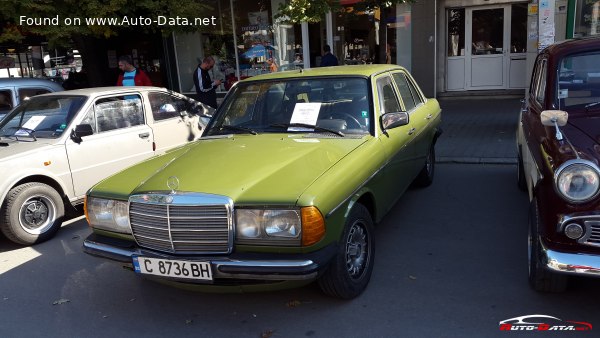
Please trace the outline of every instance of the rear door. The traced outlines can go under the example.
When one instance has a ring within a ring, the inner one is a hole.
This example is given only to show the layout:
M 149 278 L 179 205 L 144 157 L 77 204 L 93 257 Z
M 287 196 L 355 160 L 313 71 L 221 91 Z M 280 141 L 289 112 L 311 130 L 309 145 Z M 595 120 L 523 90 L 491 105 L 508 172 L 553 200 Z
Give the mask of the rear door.
M 107 96 L 95 99 L 85 112 L 82 119 L 76 118 L 74 123 L 91 125 L 94 132 L 93 135 L 82 137 L 81 143 L 69 138 L 66 142 L 66 149 L 71 170 L 75 196 L 82 196 L 93 184 L 110 175 L 154 155 L 152 129 L 146 124 L 142 96 L 138 93 L 132 93 L 127 95 Z

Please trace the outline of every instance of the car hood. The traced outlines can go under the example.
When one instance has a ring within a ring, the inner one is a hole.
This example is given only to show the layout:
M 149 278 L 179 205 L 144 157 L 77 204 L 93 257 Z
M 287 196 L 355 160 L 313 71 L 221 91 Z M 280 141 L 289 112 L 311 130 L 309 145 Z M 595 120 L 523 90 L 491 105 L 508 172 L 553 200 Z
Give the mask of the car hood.
M 0 141 L 0 163 L 14 158 L 19 157 L 26 156 L 30 152 L 37 151 L 35 152 L 41 151 L 45 148 L 50 146 L 56 143 L 56 140 L 44 139 L 38 138 L 36 142 L 28 138 L 25 140 L 19 141 L 12 139 L 2 138 Z
M 91 194 L 98 197 L 125 198 L 130 194 L 158 191 L 168 191 L 167 180 L 172 176 L 176 176 L 179 182 L 178 192 L 197 192 L 221 195 L 231 197 L 237 204 L 277 204 L 294 205 L 301 194 L 313 182 L 342 158 L 365 142 L 369 136 L 358 138 L 304 138 L 300 135 L 262 134 L 260 135 L 237 135 L 233 137 L 204 138 L 188 146 L 125 170 L 111 179 L 105 180 L 92 189 Z

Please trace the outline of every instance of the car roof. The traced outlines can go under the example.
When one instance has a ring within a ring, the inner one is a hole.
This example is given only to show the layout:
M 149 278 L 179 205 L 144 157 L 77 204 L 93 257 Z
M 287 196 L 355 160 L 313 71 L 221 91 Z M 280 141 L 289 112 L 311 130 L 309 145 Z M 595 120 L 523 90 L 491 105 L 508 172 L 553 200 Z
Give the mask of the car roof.
M 113 86 L 111 87 L 96 87 L 80 89 L 71 90 L 60 92 L 50 93 L 39 95 L 37 96 L 60 96 L 69 95 L 90 96 L 94 96 L 116 94 L 132 91 L 144 92 L 145 91 L 157 91 L 172 92 L 162 87 L 144 86 Z
M 60 91 L 64 90 L 62 86 L 55 82 L 46 79 L 36 78 L 14 78 L 0 78 L 0 88 L 3 87 L 36 86 L 40 86 L 49 87 L 56 91 Z
M 380 73 L 393 70 L 406 70 L 402 67 L 397 65 L 383 64 L 369 64 L 367 65 L 350 65 L 312 68 L 301 70 L 294 70 L 258 75 L 244 80 L 241 82 L 260 80 L 293 78 L 331 76 L 364 76 L 366 77 Z
M 574 39 L 570 39 L 559 42 L 549 46 L 544 51 L 549 54 L 558 56 L 568 54 L 572 54 L 580 52 L 589 50 L 600 49 L 600 36 L 591 36 L 589 37 L 580 38 Z

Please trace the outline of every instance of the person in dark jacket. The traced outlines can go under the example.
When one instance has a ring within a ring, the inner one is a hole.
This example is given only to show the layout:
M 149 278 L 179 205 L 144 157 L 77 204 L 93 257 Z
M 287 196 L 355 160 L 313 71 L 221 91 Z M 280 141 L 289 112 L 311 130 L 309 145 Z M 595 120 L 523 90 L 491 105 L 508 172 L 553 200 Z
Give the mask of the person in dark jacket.
M 324 53 L 321 59 L 320 67 L 333 66 L 338 66 L 338 60 L 336 56 L 331 53 L 331 49 L 329 45 L 325 45 L 323 49 Z
M 206 56 L 201 64 L 199 64 L 193 75 L 193 79 L 199 101 L 216 109 L 217 105 L 216 88 L 218 88 L 222 82 L 221 80 L 212 81 L 209 72 L 215 65 L 215 60 L 210 56 Z
M 151 80 L 144 71 L 133 66 L 131 58 L 127 55 L 125 55 L 120 57 L 118 63 L 119 69 L 123 72 L 118 76 L 117 86 L 152 86 Z

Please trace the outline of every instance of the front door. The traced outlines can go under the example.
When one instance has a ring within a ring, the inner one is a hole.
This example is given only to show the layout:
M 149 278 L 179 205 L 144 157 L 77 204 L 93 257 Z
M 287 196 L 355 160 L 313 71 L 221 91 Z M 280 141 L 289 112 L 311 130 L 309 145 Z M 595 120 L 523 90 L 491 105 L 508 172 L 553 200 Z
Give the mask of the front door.
M 527 4 L 520 4 L 450 9 L 447 16 L 448 29 L 447 68 L 447 90 L 481 90 L 519 88 L 524 88 L 526 80 L 525 68 L 526 64 Z
M 466 14 L 466 22 L 467 26 L 466 35 L 466 72 L 467 89 L 504 89 L 506 86 L 506 68 L 505 55 L 508 48 L 506 39 L 508 27 L 507 14 L 507 6 L 479 9 L 467 9 Z

